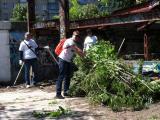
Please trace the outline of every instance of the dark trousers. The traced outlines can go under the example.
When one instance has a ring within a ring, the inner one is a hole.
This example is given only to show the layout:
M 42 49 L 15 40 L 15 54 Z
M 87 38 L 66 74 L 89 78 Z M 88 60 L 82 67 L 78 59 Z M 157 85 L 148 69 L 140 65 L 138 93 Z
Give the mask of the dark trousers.
M 70 84 L 70 80 L 71 74 L 70 76 L 71 72 L 71 63 L 65 61 L 60 58 L 59 59 L 59 74 L 58 78 L 56 82 L 56 95 L 61 95 L 62 87 L 62 83 L 64 79 L 64 93 L 68 93 L 67 92 L 69 89 Z
M 24 63 L 25 69 L 25 81 L 27 85 L 30 85 L 31 84 L 30 75 L 30 69 L 32 66 L 32 70 L 34 74 L 34 76 L 32 80 L 32 83 L 35 84 L 36 84 L 38 75 L 37 74 L 37 59 L 29 59 L 25 60 L 25 65 Z

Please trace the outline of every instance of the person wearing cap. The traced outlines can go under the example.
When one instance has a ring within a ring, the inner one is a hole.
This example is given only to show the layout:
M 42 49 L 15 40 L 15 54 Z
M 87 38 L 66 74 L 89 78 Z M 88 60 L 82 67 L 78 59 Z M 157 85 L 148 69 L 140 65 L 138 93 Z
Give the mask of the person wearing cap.
M 86 29 L 87 35 L 84 41 L 84 46 L 83 51 L 86 51 L 97 42 L 97 36 L 93 35 L 92 30 L 91 29 L 87 29 L 87 31 Z
M 26 88 L 28 88 L 33 84 L 34 86 L 37 82 L 37 59 L 36 50 L 38 47 L 38 46 L 35 41 L 35 40 L 32 39 L 32 35 L 28 32 L 26 32 L 24 37 L 26 38 L 20 43 L 19 49 L 20 57 L 19 63 L 21 66 L 24 61 L 24 65 L 25 71 L 24 77 L 26 84 Z M 32 66 L 32 70 L 34 74 L 34 76 L 32 80 L 32 84 L 30 78 L 30 69 Z
M 79 48 L 77 46 L 75 42 L 79 41 L 80 40 L 79 31 L 74 31 L 71 38 L 68 38 L 64 43 L 62 52 L 60 53 L 58 57 L 59 59 L 59 74 L 58 78 L 56 82 L 56 98 L 61 99 L 62 99 L 67 96 L 68 96 L 68 92 L 70 84 L 71 74 L 72 60 L 76 52 L 79 56 L 82 56 L 83 58 L 84 54 L 83 51 Z M 64 88 L 63 97 L 61 93 L 62 91 L 62 83 L 64 79 Z

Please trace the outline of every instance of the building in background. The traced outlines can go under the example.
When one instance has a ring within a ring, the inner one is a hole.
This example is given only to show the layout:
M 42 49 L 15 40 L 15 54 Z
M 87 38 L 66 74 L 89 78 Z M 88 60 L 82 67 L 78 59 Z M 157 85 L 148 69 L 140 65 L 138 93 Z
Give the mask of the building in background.
M 53 18 L 53 16 L 55 16 L 59 14 L 59 9 L 58 0 L 35 0 L 35 10 L 36 18 L 43 20 L 49 20 Z
M 9 20 L 9 19 L 11 15 L 12 10 L 14 7 L 17 2 L 18 4 L 18 0 L 0 0 L 0 20 Z
M 41 19 L 39 20 L 46 19 L 51 19 L 54 17 L 52 16 L 58 15 L 59 9 L 58 0 L 35 0 L 35 10 L 36 18 Z M 0 0 L 0 20 L 10 20 L 12 13 L 12 11 L 16 4 L 20 3 L 21 4 L 26 4 L 27 2 L 27 0 Z
M 57 16 L 59 12 L 59 9 L 58 0 L 35 0 L 35 14 L 37 19 L 40 20 L 49 20 L 53 18 L 53 16 Z M 16 5 L 16 4 L 20 3 L 21 4 L 26 4 L 27 2 L 27 0 L 0 0 L 0 20 L 8 20 L 6 21 L 10 20 L 10 19 L 12 15 L 12 11 L 13 9 Z M 81 4 L 93 3 L 99 1 L 97 0 L 79 0 L 77 1 Z

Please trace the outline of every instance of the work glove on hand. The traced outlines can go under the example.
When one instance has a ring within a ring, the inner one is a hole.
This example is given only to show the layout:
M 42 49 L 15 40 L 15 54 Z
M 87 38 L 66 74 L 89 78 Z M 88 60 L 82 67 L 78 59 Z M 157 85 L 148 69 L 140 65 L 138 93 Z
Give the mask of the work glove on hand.
M 19 60 L 19 65 L 22 65 L 23 63 L 23 61 L 21 60 Z

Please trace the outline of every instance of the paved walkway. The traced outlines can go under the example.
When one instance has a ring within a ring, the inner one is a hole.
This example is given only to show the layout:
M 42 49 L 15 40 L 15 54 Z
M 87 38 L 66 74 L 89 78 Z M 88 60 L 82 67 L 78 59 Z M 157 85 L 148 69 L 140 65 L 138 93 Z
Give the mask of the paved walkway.
M 18 89 L 14 91 L 10 92 L 6 92 L 0 93 L 0 120 L 16 120 L 20 119 L 27 120 L 35 120 L 35 119 L 32 114 L 34 110 L 35 111 L 49 110 L 54 110 L 58 109 L 59 106 L 61 106 L 64 108 L 74 110 L 75 113 L 79 113 L 73 117 L 72 115 L 72 118 L 68 116 L 67 118 L 61 118 L 59 119 L 71 120 L 76 118 L 78 120 L 80 119 L 85 120 L 94 120 L 94 118 L 92 118 L 92 115 L 87 114 L 88 108 L 88 103 L 86 103 L 84 97 L 83 99 L 75 98 L 66 98 L 62 100 L 60 100 L 54 99 L 55 94 L 54 92 L 50 92 L 50 93 L 37 88 L 37 89 L 32 90 L 34 89 L 31 88 L 27 89 Z M 54 102 L 54 104 L 48 104 L 51 103 Z M 85 104 L 80 104 L 80 103 L 84 103 Z

